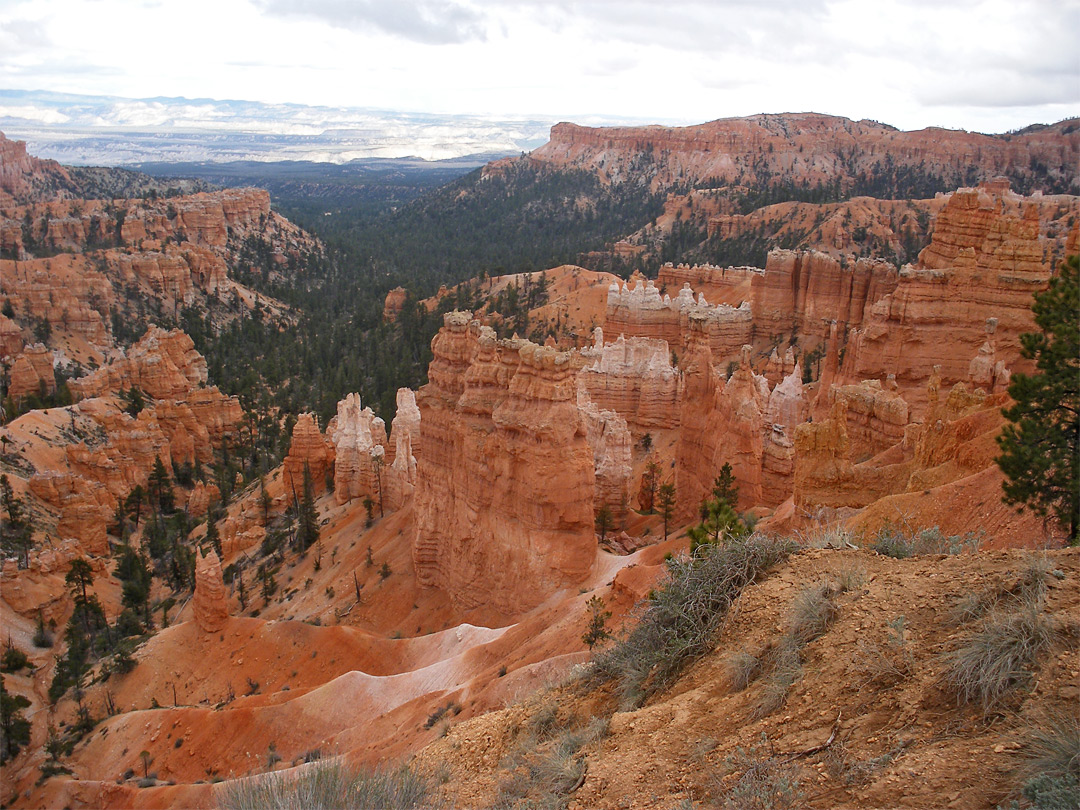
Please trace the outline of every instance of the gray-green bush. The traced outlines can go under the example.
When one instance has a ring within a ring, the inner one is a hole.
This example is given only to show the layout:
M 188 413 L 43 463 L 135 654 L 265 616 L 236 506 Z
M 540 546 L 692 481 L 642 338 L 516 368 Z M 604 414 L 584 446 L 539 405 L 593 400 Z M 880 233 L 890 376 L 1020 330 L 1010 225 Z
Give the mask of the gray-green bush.
M 373 770 L 354 770 L 337 761 L 322 760 L 292 773 L 276 773 L 223 784 L 216 792 L 224 810 L 368 810 L 373 807 L 382 810 L 416 810 L 433 807 L 428 779 L 406 766 L 395 769 Z
M 784 762 L 771 754 L 767 738 L 763 734 L 761 741 L 748 749 L 739 748 L 725 761 L 725 770 L 730 774 L 738 774 L 738 778 L 732 783 L 715 791 L 713 807 L 729 810 L 792 810 L 805 806 L 805 795 L 800 785 L 798 767 L 790 762 Z
M 1012 689 L 1028 684 L 1032 677 L 1032 670 L 1041 654 L 1053 645 L 1056 636 L 1055 625 L 1038 606 L 1029 605 L 1019 610 L 1010 612 L 991 612 L 983 622 L 981 627 L 971 632 L 958 648 L 947 654 L 945 677 L 956 693 L 959 702 L 978 702 L 986 714 L 996 708 Z
M 936 527 L 920 530 L 908 536 L 894 526 L 885 526 L 878 532 L 872 548 L 880 554 L 900 559 L 927 554 L 959 554 L 968 551 L 977 551 L 982 539 L 981 534 L 972 532 L 961 535 L 946 536 Z
M 671 683 L 684 666 L 712 650 L 723 619 L 731 605 L 744 588 L 798 547 L 790 541 L 755 534 L 746 539 L 721 546 L 705 544 L 691 557 L 674 558 L 668 561 L 669 574 L 665 582 L 655 590 L 640 612 L 640 620 L 631 631 L 596 659 L 597 671 L 618 681 L 624 705 L 638 705 L 648 695 Z
M 1045 719 L 1028 734 L 1023 750 L 1023 760 L 1018 770 L 1018 775 L 1022 783 L 1022 794 L 1036 808 L 1080 808 L 1080 720 L 1075 713 L 1064 714 L 1054 714 Z

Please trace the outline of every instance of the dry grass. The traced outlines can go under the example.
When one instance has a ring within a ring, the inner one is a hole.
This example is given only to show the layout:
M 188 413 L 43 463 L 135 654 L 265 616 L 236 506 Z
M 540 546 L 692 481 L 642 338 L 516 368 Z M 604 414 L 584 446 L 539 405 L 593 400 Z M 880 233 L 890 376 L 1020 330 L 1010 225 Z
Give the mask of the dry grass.
M 627 636 L 596 658 L 597 672 L 618 681 L 624 707 L 636 707 L 649 695 L 668 685 L 687 664 L 712 651 L 721 624 L 731 605 L 744 588 L 793 551 L 796 547 L 789 541 L 754 534 L 745 540 L 721 546 L 702 545 L 694 557 L 669 560 L 669 576 L 641 609 L 639 622 Z
M 215 792 L 224 810 L 365 810 L 378 807 L 388 810 L 418 810 L 437 806 L 429 796 L 429 786 L 427 780 L 406 766 L 394 770 L 354 771 L 336 761 L 320 761 L 295 773 L 277 773 L 224 784 Z
M 788 622 L 788 634 L 802 646 L 822 635 L 836 615 L 837 607 L 833 599 L 834 593 L 831 585 L 825 582 L 820 582 L 805 589 L 798 594 L 793 602 Z
M 763 683 L 761 691 L 752 709 L 752 718 L 757 719 L 765 717 L 783 706 L 792 687 L 802 676 L 801 646 L 793 637 L 785 636 L 771 655 L 769 674 Z
M 915 669 L 915 658 L 910 646 L 905 639 L 905 616 L 899 616 L 888 623 L 889 631 L 885 644 L 880 644 L 865 638 L 859 639 L 853 661 L 853 668 L 864 676 L 863 684 L 876 683 L 882 686 L 892 685 L 909 677 Z
M 770 752 L 767 738 L 763 735 L 762 740 L 748 750 L 739 747 L 725 762 L 726 775 L 717 781 L 714 788 L 712 806 L 721 810 L 793 810 L 804 807 L 805 796 L 799 782 L 799 768 L 791 762 L 783 762 Z
M 539 808 L 558 810 L 565 807 L 570 795 L 582 784 L 586 770 L 586 760 L 581 748 L 604 738 L 608 734 L 609 722 L 607 718 L 595 718 L 583 724 L 571 715 L 561 720 L 553 702 L 544 702 L 523 726 L 515 744 L 501 764 L 505 773 L 499 782 L 492 810 L 532 810 Z
M 1032 555 L 1012 579 L 996 587 L 962 596 L 950 611 L 949 618 L 953 625 L 962 626 L 981 618 L 994 609 L 1014 609 L 1026 606 L 1038 608 L 1045 602 L 1051 579 L 1064 577 L 1063 573 L 1055 569 L 1046 555 Z
M 1074 780 L 1080 781 L 1080 719 L 1074 714 L 1052 714 L 1029 733 L 1023 751 L 1023 762 L 1019 770 L 1021 777 L 1027 781 L 1040 776 L 1056 778 L 1067 778 L 1071 775 Z
M 1029 605 L 1019 610 L 1008 612 L 994 611 L 987 616 L 980 628 L 971 633 L 963 643 L 946 657 L 947 668 L 944 677 L 956 693 L 958 702 L 978 702 L 986 714 L 999 706 L 1014 688 L 1026 685 L 1032 679 L 1032 670 L 1041 654 L 1052 646 L 1057 636 L 1055 625 L 1038 606 Z
M 763 665 L 761 659 L 757 656 L 745 651 L 739 651 L 728 656 L 725 660 L 725 669 L 731 691 L 738 692 L 743 690 L 761 674 Z

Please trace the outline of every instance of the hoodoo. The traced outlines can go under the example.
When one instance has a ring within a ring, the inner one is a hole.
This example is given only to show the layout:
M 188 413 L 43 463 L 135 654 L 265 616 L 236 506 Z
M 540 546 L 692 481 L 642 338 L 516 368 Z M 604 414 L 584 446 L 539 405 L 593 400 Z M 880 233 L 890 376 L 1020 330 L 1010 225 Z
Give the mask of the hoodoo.
M 463 608 L 486 604 L 511 614 L 536 605 L 561 588 L 579 584 L 592 570 L 596 556 L 593 522 L 594 459 L 578 407 L 571 355 L 522 340 L 497 340 L 493 331 L 458 311 L 446 314 L 443 328 L 434 339 L 430 381 L 417 395 L 423 451 L 417 462 L 416 531 L 412 554 L 419 581 L 440 587 Z
M 226 592 L 219 558 L 213 549 L 208 549 L 205 555 L 197 554 L 195 577 L 195 587 L 193 599 L 195 620 L 202 631 L 209 633 L 221 629 L 229 618 Z

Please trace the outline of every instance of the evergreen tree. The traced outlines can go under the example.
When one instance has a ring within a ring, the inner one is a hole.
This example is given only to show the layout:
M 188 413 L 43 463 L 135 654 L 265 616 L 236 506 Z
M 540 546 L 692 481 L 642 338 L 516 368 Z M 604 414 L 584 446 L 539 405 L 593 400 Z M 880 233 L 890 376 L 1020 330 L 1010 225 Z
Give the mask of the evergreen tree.
M 320 536 L 317 513 L 314 502 L 313 490 L 309 468 L 305 462 L 303 474 L 303 496 L 298 508 L 298 523 L 297 542 L 300 551 L 305 551 L 318 541 Z
M 148 486 L 156 508 L 163 514 L 171 514 L 175 509 L 175 500 L 170 477 L 160 457 L 156 455 L 154 466 L 149 478 Z
M 582 642 L 592 650 L 595 645 L 612 637 L 606 628 L 606 622 L 613 614 L 605 609 L 605 603 L 601 597 L 593 595 L 586 604 L 586 613 L 588 622 L 586 631 L 582 636 Z
M 26 515 L 24 500 L 16 497 L 6 475 L 0 475 L 0 502 L 6 515 L 6 520 L 0 520 L 0 545 L 4 550 L 16 554 L 24 568 L 29 566 L 29 552 L 32 545 L 32 527 Z
M 88 599 L 87 589 L 93 582 L 93 571 L 90 565 L 83 558 L 77 558 L 72 561 L 70 569 L 65 578 L 67 584 L 77 605 L 87 603 Z
M 30 721 L 23 716 L 22 709 L 28 708 L 31 704 L 28 699 L 20 695 L 10 695 L 6 690 L 2 677 L 0 677 L 0 764 L 4 764 L 10 759 L 17 755 L 22 746 L 29 744 L 31 726 Z
M 605 542 L 607 531 L 612 527 L 612 514 L 610 508 L 604 503 L 597 511 L 595 517 L 596 530 L 600 535 L 600 543 Z
M 712 492 L 714 499 L 725 502 L 735 510 L 738 505 L 739 490 L 734 478 L 733 471 L 730 463 L 725 462 L 721 469 L 719 474 L 714 480 Z
M 221 541 L 216 519 L 215 509 L 211 508 L 207 520 L 207 527 L 204 539 L 204 542 L 211 546 L 220 559 L 222 556 L 222 548 Z
M 1005 502 L 1027 508 L 1044 517 L 1051 515 L 1066 529 L 1070 546 L 1080 542 L 1080 479 L 1078 475 L 1080 452 L 1080 301 L 1080 256 L 1071 256 L 1063 263 L 1060 274 L 1052 280 L 1048 289 L 1035 295 L 1032 309 L 1040 332 L 1022 334 L 1022 356 L 1035 360 L 1036 372 L 1030 375 L 1017 373 L 1013 376 L 1008 391 L 1017 404 L 1002 411 L 1009 421 L 998 440 L 1002 451 L 998 463 L 1007 478 L 1003 485 Z
M 691 540 L 691 554 L 701 546 L 707 544 L 718 545 L 745 537 L 749 531 L 734 509 L 726 500 L 715 498 L 705 501 L 702 507 L 702 522 L 686 531 Z
M 145 491 L 141 485 L 136 485 L 126 498 L 125 503 L 125 510 L 134 518 L 134 529 L 138 529 L 141 514 L 141 510 L 145 495 Z
M 658 490 L 657 505 L 662 516 L 664 528 L 664 540 L 667 540 L 669 532 L 669 521 L 673 514 L 676 501 L 675 483 L 669 482 L 660 485 Z

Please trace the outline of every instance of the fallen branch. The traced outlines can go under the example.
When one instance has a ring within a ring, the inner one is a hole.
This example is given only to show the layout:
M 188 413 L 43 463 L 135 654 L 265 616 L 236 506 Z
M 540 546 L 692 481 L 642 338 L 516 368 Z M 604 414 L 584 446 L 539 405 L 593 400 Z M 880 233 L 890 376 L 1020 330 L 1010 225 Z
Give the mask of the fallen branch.
M 586 778 L 588 769 L 588 761 L 583 758 L 582 761 L 582 770 L 581 774 L 574 784 L 566 792 L 567 795 L 572 794 L 582 787 Z
M 838 715 L 834 723 L 829 737 L 825 743 L 797 752 L 779 755 L 785 758 L 779 760 L 776 764 L 785 764 L 795 760 L 816 754 L 829 748 L 835 740 L 839 729 L 842 715 L 842 710 Z

